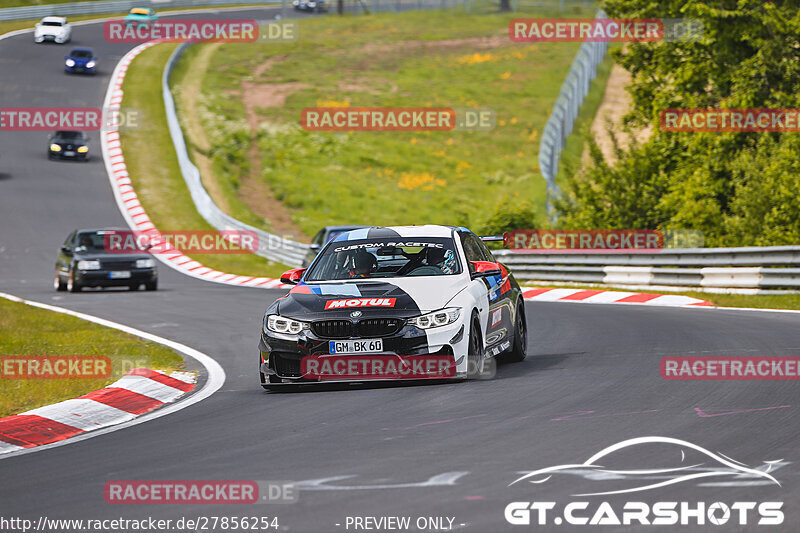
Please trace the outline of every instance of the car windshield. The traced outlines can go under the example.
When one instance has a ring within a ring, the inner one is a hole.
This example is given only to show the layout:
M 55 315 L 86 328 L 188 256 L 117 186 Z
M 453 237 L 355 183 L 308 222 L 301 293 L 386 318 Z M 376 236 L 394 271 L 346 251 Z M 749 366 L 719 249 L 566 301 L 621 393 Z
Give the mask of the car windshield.
M 333 242 L 326 248 L 309 269 L 304 279 L 308 281 L 320 281 L 354 279 L 453 275 L 461 273 L 461 268 L 454 242 L 451 238 L 398 237 L 400 238 L 366 239 Z
M 56 21 L 43 21 L 41 24 L 44 26 L 55 26 L 60 27 L 64 25 L 60 22 Z
M 86 50 L 73 50 L 70 55 L 75 58 L 89 58 L 93 57 L 93 55 L 92 51 Z
M 71 141 L 83 140 L 83 135 L 81 132 L 67 131 L 57 131 L 55 134 L 55 138 L 60 140 Z
M 100 251 L 105 249 L 104 244 L 106 237 L 109 232 L 103 232 L 97 231 L 95 232 L 82 232 L 78 234 L 77 244 L 75 248 L 75 252 L 90 251 Z

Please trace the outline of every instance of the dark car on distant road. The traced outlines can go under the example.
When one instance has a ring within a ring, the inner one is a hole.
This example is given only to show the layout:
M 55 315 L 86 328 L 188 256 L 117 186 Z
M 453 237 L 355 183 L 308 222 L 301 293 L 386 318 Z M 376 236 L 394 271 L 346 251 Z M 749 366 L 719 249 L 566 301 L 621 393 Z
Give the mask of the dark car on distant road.
M 341 234 L 356 229 L 368 228 L 371 226 L 359 225 L 340 225 L 336 226 L 327 226 L 322 228 L 315 236 L 312 240 L 309 250 L 303 260 L 303 267 L 309 266 L 319 252 L 327 243 Z
M 89 142 L 90 138 L 80 131 L 57 131 L 48 138 L 48 157 L 51 159 L 71 159 L 75 160 L 88 161 L 89 157 Z
M 97 58 L 91 48 L 82 47 L 72 48 L 70 53 L 65 56 L 65 71 L 69 73 L 80 73 L 95 74 L 96 70 Z
M 79 292 L 85 287 L 127 287 L 131 290 L 138 290 L 143 283 L 148 291 L 156 290 L 158 285 L 158 274 L 155 259 L 143 249 L 138 253 L 118 253 L 114 251 L 112 235 L 117 234 L 130 234 L 130 230 L 117 228 L 105 229 L 81 229 L 73 231 L 67 238 L 59 251 L 55 267 L 54 288 L 59 291 Z

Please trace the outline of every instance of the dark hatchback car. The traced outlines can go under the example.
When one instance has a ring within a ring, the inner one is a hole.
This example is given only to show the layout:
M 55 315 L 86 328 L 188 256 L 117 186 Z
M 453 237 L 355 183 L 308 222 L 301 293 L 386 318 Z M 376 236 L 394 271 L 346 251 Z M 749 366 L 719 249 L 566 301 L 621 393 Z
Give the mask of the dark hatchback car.
M 54 288 L 59 291 L 79 292 L 85 287 L 125 287 L 136 291 L 143 283 L 148 291 L 157 290 L 158 276 L 155 259 L 143 249 L 141 253 L 115 252 L 113 234 L 130 234 L 130 230 L 118 228 L 107 229 L 87 229 L 75 230 L 69 235 L 59 251 L 55 267 Z
M 81 47 L 73 48 L 69 54 L 65 56 L 65 71 L 69 73 L 80 73 L 95 74 L 96 70 L 97 58 L 91 48 Z
M 345 232 L 357 229 L 368 228 L 372 226 L 360 225 L 339 225 L 337 226 L 326 226 L 319 231 L 312 240 L 308 251 L 302 263 L 302 267 L 308 267 L 318 254 L 323 247 L 330 241 L 339 235 Z
M 48 144 L 48 157 L 51 159 L 71 159 L 84 161 L 88 161 L 89 157 L 89 137 L 79 131 L 57 131 L 49 137 Z

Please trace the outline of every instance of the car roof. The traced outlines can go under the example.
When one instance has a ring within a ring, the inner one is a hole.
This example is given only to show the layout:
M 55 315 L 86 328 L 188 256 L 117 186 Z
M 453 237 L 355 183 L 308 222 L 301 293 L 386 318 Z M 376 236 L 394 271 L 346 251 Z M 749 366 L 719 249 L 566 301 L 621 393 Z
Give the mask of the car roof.
M 335 242 L 373 238 L 383 239 L 390 238 L 421 237 L 451 237 L 454 230 L 452 226 L 432 225 L 422 225 L 418 226 L 402 226 L 380 227 L 372 227 L 357 229 L 345 232 L 336 237 Z
M 81 136 L 85 135 L 84 134 L 83 132 L 74 130 L 59 130 L 54 132 L 53 136 L 61 136 L 66 135 L 77 134 Z
M 66 23 L 66 17 L 54 16 L 46 16 L 42 18 L 42 22 L 55 22 Z
M 151 10 L 149 8 L 139 7 L 133 7 L 135 8 L 131 8 L 130 13 L 135 14 L 150 14 Z
M 88 228 L 76 229 L 75 232 L 79 233 L 95 233 L 103 231 L 132 231 L 128 228 L 116 227 L 107 227 L 103 228 Z
M 85 51 L 90 53 L 94 54 L 92 48 L 86 47 L 73 47 L 70 53 L 77 52 Z

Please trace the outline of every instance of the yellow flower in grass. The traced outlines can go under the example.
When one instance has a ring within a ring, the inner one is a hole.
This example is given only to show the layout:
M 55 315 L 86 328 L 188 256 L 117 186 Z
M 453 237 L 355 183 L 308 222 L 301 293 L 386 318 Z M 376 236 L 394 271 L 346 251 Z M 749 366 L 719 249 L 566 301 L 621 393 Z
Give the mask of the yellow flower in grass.
M 398 187 L 407 190 L 413 190 L 420 189 L 426 191 L 433 190 L 438 187 L 442 187 L 447 184 L 446 180 L 438 179 L 428 172 L 417 173 L 403 172 L 401 178 L 397 183 Z
M 500 78 L 506 80 L 504 79 L 508 79 L 511 77 L 511 73 L 510 72 L 506 72 L 502 74 L 501 73 Z
M 439 157 L 446 157 L 446 153 L 443 151 L 438 151 L 433 154 Z
M 454 144 L 454 139 L 450 138 L 446 140 L 445 144 L 450 145 Z
M 528 137 L 528 141 L 532 142 L 536 140 L 538 136 L 538 130 L 533 130 L 529 136 Z
M 498 59 L 490 53 L 483 54 L 479 53 L 475 53 L 459 57 L 456 61 L 460 64 L 472 65 L 486 62 L 495 61 Z
M 517 118 L 513 118 L 510 120 L 510 124 L 512 124 L 512 125 L 517 123 L 518 121 L 518 119 Z
M 332 108 L 346 108 L 350 106 L 350 100 L 349 98 L 342 101 L 332 100 L 317 100 L 317 107 Z
M 415 138 L 411 138 L 409 142 L 411 143 L 409 144 L 415 145 L 417 143 L 417 139 Z

